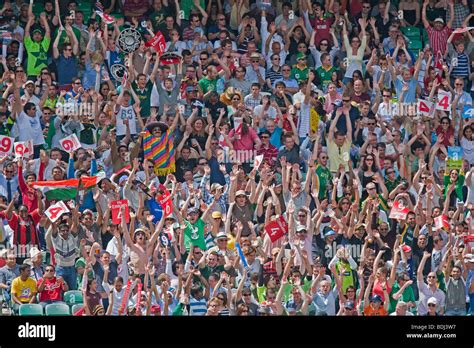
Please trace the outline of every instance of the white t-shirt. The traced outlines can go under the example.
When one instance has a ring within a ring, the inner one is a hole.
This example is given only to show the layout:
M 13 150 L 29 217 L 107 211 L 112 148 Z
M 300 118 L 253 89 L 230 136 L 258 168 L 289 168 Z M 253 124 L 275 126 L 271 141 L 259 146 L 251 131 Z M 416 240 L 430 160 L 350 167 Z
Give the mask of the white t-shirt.
M 23 110 L 17 117 L 18 131 L 18 141 L 25 141 L 32 140 L 34 146 L 39 145 L 43 145 L 45 142 L 41 126 L 40 120 L 41 112 L 37 109 L 35 116 L 33 117 L 28 116 Z
M 133 106 L 123 107 L 124 106 L 119 106 L 118 112 L 116 114 L 116 131 L 117 129 L 116 135 L 121 136 L 126 135 L 126 127 L 123 121 L 126 119 L 130 120 L 129 121 L 130 134 L 135 135 L 133 134 L 137 134 L 136 123 L 136 117 L 135 112 L 133 108 Z
M 467 140 L 464 136 L 460 139 L 460 144 L 463 150 L 463 156 L 471 165 L 474 164 L 474 140 L 472 141 Z

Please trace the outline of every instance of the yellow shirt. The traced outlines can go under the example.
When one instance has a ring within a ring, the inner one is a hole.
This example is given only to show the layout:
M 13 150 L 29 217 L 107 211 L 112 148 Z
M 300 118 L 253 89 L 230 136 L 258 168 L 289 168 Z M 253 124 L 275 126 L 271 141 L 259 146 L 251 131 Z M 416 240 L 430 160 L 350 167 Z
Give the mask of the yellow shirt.
M 29 303 L 33 296 L 35 296 L 37 292 L 37 287 L 36 283 L 33 279 L 29 277 L 25 282 L 19 276 L 13 280 L 11 287 L 11 291 L 12 295 L 15 294 L 18 299 L 23 303 Z
M 350 153 L 351 143 L 346 139 L 342 147 L 338 147 L 333 140 L 328 141 L 328 146 L 327 148 L 329 160 L 329 170 L 333 173 L 337 172 L 341 164 L 343 164 L 345 168 L 346 172 L 349 171 L 348 160 L 350 157 Z M 345 152 L 348 154 L 344 156 Z

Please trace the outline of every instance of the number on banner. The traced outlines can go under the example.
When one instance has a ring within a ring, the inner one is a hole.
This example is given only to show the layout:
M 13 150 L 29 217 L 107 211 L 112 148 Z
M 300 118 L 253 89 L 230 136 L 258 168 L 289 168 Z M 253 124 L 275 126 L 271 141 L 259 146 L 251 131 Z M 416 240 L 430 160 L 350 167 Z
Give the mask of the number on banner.
M 431 112 L 433 107 L 433 103 L 429 101 L 423 100 L 420 99 L 418 103 L 418 111 L 421 116 L 432 116 L 432 114 Z
M 63 214 L 69 212 L 68 207 L 64 204 L 65 203 L 61 201 L 56 204 L 49 207 L 45 212 L 46 216 L 53 222 L 54 222 Z
M 61 211 L 64 210 L 60 207 L 54 207 L 50 209 L 49 210 L 49 217 L 51 221 L 56 220 L 56 219 Z
M 184 10 L 180 10 L 179 13 L 179 19 L 184 19 L 185 18 L 185 14 Z
M 343 64 L 346 68 L 348 65 L 348 59 L 346 56 L 343 60 Z
M 32 145 L 31 141 L 26 141 L 28 142 L 18 142 L 14 143 L 14 151 L 17 156 L 19 156 L 30 157 L 32 153 Z
M 80 144 L 78 139 L 76 135 L 74 134 L 71 135 L 61 140 L 60 139 L 60 144 L 65 151 L 70 153 L 74 151 L 80 147 Z
M 458 65 L 458 58 L 454 57 L 453 57 L 451 62 L 451 66 L 453 67 L 457 67 Z
M 399 10 L 401 11 L 398 11 L 398 18 L 399 20 L 403 20 L 404 17 L 403 10 Z
M 443 92 L 442 91 L 438 92 L 438 103 L 437 101 L 436 108 L 437 110 L 448 111 L 450 107 L 451 103 L 451 94 L 447 92 Z
M 10 154 L 13 150 L 14 138 L 12 138 L 5 136 L 0 136 L 0 156 L 4 156 Z
M 465 105 L 463 111 L 463 118 L 474 118 L 474 107 L 473 107 L 469 105 Z
M 292 20 L 294 19 L 294 12 L 295 11 L 291 10 L 289 12 L 289 19 Z

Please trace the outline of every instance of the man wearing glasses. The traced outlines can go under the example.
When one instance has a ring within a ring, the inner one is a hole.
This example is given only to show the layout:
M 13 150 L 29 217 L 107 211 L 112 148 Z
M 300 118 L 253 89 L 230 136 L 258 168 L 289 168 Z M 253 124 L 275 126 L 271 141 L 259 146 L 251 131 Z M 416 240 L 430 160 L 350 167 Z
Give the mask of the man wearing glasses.
M 14 167 L 12 162 L 6 162 L 3 169 L 3 173 L 0 173 L 0 194 L 6 197 L 8 203 L 12 201 L 14 193 L 18 191 L 18 179 L 15 173 Z
M 444 314 L 445 300 L 445 294 L 442 290 L 438 288 L 438 281 L 437 277 L 436 272 L 432 271 L 428 273 L 427 279 L 427 283 L 424 282 L 423 277 L 423 270 L 425 266 L 426 261 L 430 258 L 431 254 L 429 252 L 425 251 L 417 271 L 417 284 L 419 291 L 419 301 L 417 309 L 419 315 L 422 316 L 427 314 L 428 310 L 428 303 L 430 298 L 434 297 L 439 305 L 438 309 L 438 313 L 442 315 Z
M 58 72 L 57 77 L 59 85 L 62 86 L 68 85 L 73 78 L 78 75 L 77 63 L 77 59 L 76 57 L 79 52 L 79 43 L 70 26 L 67 26 L 65 30 L 68 38 L 68 43 L 63 44 L 61 55 L 58 48 L 59 40 L 64 29 L 60 26 L 59 33 L 54 41 L 53 48 L 53 56 Z

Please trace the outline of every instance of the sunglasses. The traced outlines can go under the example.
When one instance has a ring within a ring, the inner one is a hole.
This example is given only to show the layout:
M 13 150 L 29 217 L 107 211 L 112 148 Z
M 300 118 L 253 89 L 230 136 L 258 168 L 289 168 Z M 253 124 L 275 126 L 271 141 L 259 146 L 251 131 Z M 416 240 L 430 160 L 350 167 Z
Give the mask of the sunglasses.
M 427 305 L 429 306 L 427 307 L 436 307 L 436 305 L 431 303 Z

